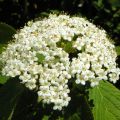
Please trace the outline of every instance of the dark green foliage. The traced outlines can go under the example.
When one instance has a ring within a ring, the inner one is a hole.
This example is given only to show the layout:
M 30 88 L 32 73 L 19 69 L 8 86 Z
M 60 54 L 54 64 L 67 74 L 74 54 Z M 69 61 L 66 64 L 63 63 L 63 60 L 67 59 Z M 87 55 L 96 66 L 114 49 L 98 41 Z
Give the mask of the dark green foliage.
M 33 120 L 33 119 L 36 114 L 36 110 L 38 109 L 38 105 L 37 107 L 35 106 L 39 104 L 37 104 L 37 93 L 34 92 L 27 89 L 24 89 L 24 90 L 20 96 L 19 95 L 20 99 L 18 99 L 16 107 L 15 107 L 13 115 L 11 120 Z
M 80 86 L 76 87 L 76 85 L 75 84 L 73 88 L 72 86 L 72 90 L 70 94 L 70 95 L 72 99 L 70 102 L 68 107 L 63 109 L 63 111 L 53 111 L 52 107 L 54 106 L 52 105 L 42 104 L 40 101 L 38 104 L 37 99 L 37 95 L 36 91 L 31 91 L 24 87 L 25 86 L 21 84 L 18 78 L 15 78 L 10 80 L 0 88 L 0 120 L 92 120 L 92 115 L 91 110 L 85 95 L 85 88 Z
M 11 40 L 14 33 L 15 35 L 16 31 L 13 27 L 12 27 L 4 23 L 0 23 L 0 45 L 3 44 L 4 44 Z M 2 47 L 1 45 L 0 47 Z
M 86 96 L 87 93 L 84 93 L 85 91 L 82 93 L 82 91 L 78 88 L 74 88 L 71 92 L 71 100 L 68 107 L 65 109 L 64 118 L 64 120 L 93 120 L 92 112 L 90 108 L 90 105 L 88 104 L 88 100 Z M 80 85 L 79 87 L 81 87 Z
M 120 53 L 120 46 L 117 46 L 116 49 L 117 54 L 119 57 Z
M 19 81 L 16 77 L 16 79 L 12 79 L 10 80 L 0 88 L 0 120 L 11 120 L 12 116 L 14 112 L 14 110 L 15 108 L 21 93 L 23 92 L 24 88 L 22 84 L 21 85 Z
M 0 23 L 0 53 L 4 50 L 7 45 L 7 44 L 12 38 L 12 37 L 16 32 L 16 30 L 12 27 L 11 26 L 4 23 Z
M 76 51 L 75 47 L 74 49 L 73 46 L 73 42 L 71 41 L 67 41 L 62 38 L 61 41 L 60 40 L 57 44 L 58 47 L 63 48 L 63 50 L 67 52 L 68 53 L 75 53 Z
M 36 55 L 38 59 L 38 63 L 41 64 L 44 62 L 45 58 L 46 57 L 42 54 L 37 53 L 37 55 Z

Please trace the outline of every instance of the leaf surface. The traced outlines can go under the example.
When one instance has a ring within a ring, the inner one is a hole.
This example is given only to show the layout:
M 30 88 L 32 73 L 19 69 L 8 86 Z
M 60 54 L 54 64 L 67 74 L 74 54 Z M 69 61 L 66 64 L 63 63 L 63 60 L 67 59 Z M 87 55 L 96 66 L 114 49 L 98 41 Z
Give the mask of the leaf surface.
M 93 88 L 92 87 L 89 91 L 89 97 L 91 101 L 92 99 L 93 103 L 93 107 L 92 111 L 94 116 L 94 120 L 120 120 L 120 91 L 110 83 L 106 81 L 101 81 L 99 85 L 100 86 L 97 86 Z
M 15 35 L 16 31 L 12 26 L 11 28 L 11 26 L 4 23 L 0 23 L 0 43 L 3 44 L 9 41 L 9 39 L 10 41 L 14 33 Z
M 38 59 L 38 63 L 40 63 L 40 64 L 44 62 L 45 58 L 46 57 L 42 54 L 37 53 L 37 55 L 36 55 Z
M 4 76 L 0 74 L 0 84 L 4 84 L 8 81 L 6 80 L 9 80 L 9 77 Z
M 117 46 L 116 49 L 117 54 L 119 57 L 120 53 L 120 46 Z
M 0 53 L 2 53 L 2 52 L 5 48 L 6 47 L 8 42 L 11 40 L 12 40 L 13 33 L 14 35 L 16 32 L 16 30 L 11 26 L 4 23 L 0 23 Z
M 8 80 L 6 84 L 3 85 L 0 89 L 0 120 L 11 120 L 11 118 L 14 112 L 14 110 L 17 104 L 17 102 L 19 98 L 19 97 L 23 91 L 24 89 L 23 85 L 19 83 L 19 80 L 17 79 L 10 79 L 12 80 Z

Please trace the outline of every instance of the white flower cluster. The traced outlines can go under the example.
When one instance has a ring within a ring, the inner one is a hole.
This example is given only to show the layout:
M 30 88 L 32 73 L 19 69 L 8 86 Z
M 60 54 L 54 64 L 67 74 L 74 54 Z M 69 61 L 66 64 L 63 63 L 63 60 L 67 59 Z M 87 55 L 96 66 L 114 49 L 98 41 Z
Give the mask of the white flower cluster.
M 98 85 L 100 80 L 109 80 L 115 83 L 119 78 L 120 70 L 117 66 L 115 61 L 117 56 L 115 51 L 114 46 L 109 40 L 106 35 L 105 31 L 99 29 L 94 25 L 83 18 L 77 17 L 70 17 L 67 15 L 50 15 L 49 18 L 33 22 L 28 22 L 28 24 L 16 34 L 14 36 L 14 42 L 10 43 L 5 51 L 1 55 L 0 60 L 3 62 L 4 66 L 2 70 L 2 74 L 8 76 L 14 77 L 19 75 L 19 79 L 30 89 L 37 89 L 39 98 L 45 103 L 54 103 L 53 109 L 55 110 L 57 109 L 61 110 L 65 106 L 67 106 L 70 100 L 69 93 L 70 91 L 68 87 L 68 81 L 73 78 L 77 79 L 75 80 L 76 84 L 80 84 L 85 85 L 88 80 L 92 86 Z

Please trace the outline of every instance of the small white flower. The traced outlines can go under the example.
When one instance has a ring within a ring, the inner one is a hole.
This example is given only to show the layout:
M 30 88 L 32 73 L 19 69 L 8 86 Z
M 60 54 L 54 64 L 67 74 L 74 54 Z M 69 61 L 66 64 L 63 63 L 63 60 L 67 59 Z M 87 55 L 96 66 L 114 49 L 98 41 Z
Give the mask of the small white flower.
M 77 79 L 75 80 L 76 84 L 80 84 L 81 83 L 80 79 Z

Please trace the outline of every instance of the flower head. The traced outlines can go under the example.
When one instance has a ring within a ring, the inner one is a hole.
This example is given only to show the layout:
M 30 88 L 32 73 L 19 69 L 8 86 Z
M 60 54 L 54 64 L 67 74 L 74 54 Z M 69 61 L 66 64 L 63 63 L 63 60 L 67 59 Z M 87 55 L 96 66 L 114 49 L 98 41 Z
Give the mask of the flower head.
M 67 15 L 51 15 L 45 19 L 32 22 L 31 21 L 22 29 L 18 33 L 14 35 L 14 42 L 10 43 L 7 48 L 2 54 L 0 60 L 3 62 L 4 66 L 2 70 L 2 74 L 8 76 L 12 77 L 19 76 L 19 78 L 23 84 L 30 89 L 37 89 L 39 98 L 45 103 L 54 103 L 53 109 L 57 109 L 61 110 L 63 106 L 67 106 L 70 100 L 69 93 L 70 91 L 68 85 L 69 79 L 75 78 L 76 84 L 80 84 L 85 85 L 88 81 L 93 86 L 98 85 L 100 80 L 109 80 L 115 83 L 119 78 L 120 70 L 116 64 L 116 59 L 117 55 L 115 51 L 115 47 L 109 40 L 106 35 L 105 31 L 98 28 L 94 25 L 88 21 L 83 18 L 77 17 L 70 17 Z

